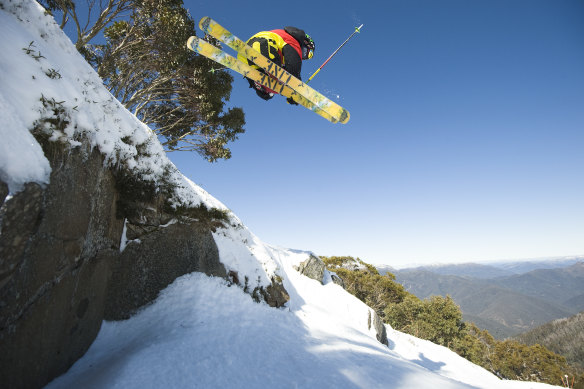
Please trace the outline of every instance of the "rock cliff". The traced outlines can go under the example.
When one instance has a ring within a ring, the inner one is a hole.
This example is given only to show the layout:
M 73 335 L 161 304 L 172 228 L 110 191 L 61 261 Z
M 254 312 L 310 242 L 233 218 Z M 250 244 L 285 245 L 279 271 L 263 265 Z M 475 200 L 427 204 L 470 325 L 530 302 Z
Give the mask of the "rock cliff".
M 0 183 L 0 302 L 0 382 L 7 387 L 39 387 L 66 371 L 89 347 L 97 335 L 103 319 L 116 320 L 128 318 L 132 313 L 157 297 L 159 291 L 183 274 L 198 271 L 225 278 L 226 272 L 220 261 L 210 224 L 187 217 L 167 214 L 162 199 L 149 203 L 137 202 L 132 216 L 120 212 L 121 197 L 115 172 L 104 166 L 103 157 L 97 150 L 85 145 L 46 153 L 52 168 L 50 183 L 44 187 L 35 183 L 26 184 L 23 190 L 9 198 L 6 183 Z

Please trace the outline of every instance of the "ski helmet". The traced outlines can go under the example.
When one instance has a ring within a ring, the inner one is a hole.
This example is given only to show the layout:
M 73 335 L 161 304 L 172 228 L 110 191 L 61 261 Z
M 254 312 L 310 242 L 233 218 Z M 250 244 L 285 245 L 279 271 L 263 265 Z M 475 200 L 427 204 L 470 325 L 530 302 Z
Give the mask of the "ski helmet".
M 313 57 L 315 48 L 315 44 L 312 38 L 307 34 L 305 34 L 304 43 L 303 41 L 302 49 L 303 59 L 310 59 Z

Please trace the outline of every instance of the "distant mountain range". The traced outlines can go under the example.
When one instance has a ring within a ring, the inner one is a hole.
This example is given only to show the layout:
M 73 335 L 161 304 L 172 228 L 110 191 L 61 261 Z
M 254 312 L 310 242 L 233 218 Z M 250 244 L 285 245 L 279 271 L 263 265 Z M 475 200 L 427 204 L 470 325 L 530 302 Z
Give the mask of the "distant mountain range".
M 388 271 L 396 275 L 396 280 L 410 292 L 422 299 L 434 295 L 450 295 L 461 308 L 465 319 L 473 322 L 483 329 L 487 329 L 495 338 L 502 339 L 516 335 L 556 319 L 567 317 L 584 310 L 584 256 L 540 261 L 479 264 L 473 263 L 454 265 L 439 265 L 397 270 L 384 266 L 379 266 L 378 270 L 383 274 Z
M 518 261 L 496 261 L 481 263 L 472 262 L 457 264 L 439 264 L 396 269 L 388 265 L 381 265 L 377 266 L 378 271 L 383 274 L 386 272 L 396 273 L 397 272 L 406 272 L 416 270 L 426 270 L 436 274 L 449 275 L 468 276 L 478 278 L 494 278 L 526 273 L 533 270 L 544 269 L 556 269 L 568 267 L 579 262 L 584 262 L 584 255 L 580 256 L 555 257 Z

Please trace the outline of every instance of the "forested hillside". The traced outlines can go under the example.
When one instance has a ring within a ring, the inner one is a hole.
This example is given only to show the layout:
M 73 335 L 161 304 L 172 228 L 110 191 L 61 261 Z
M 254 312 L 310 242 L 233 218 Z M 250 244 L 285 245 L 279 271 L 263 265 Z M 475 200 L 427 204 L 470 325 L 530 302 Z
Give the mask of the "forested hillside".
M 515 339 L 528 345 L 540 344 L 557 353 L 566 357 L 567 361 L 580 369 L 584 371 L 584 312 L 581 312 L 569 318 L 560 319 L 547 323 L 528 332 L 515 337 Z
M 461 309 L 450 296 L 443 297 L 435 295 L 429 298 L 422 300 L 406 290 L 390 272 L 382 276 L 375 267 L 353 257 L 321 257 L 331 272 L 335 272 L 343 281 L 346 289 L 374 309 L 383 320 L 395 329 L 447 347 L 469 360 L 487 369 L 502 378 L 507 379 L 544 382 L 562 386 L 561 378 L 566 374 L 573 376 L 579 375 L 577 367 L 569 365 L 565 358 L 538 344 L 529 346 L 514 340 L 498 341 L 487 330 L 483 330 L 472 323 L 464 321 Z M 580 376 L 577 387 L 583 387 L 584 376 Z
M 449 295 L 461 307 L 465 320 L 471 321 L 488 330 L 496 339 L 502 339 L 519 334 L 556 319 L 572 316 L 584 308 L 584 263 L 580 262 L 564 268 L 533 270 L 523 274 L 515 274 L 503 277 L 488 278 L 443 274 L 448 269 L 441 267 L 436 274 L 430 266 L 416 270 L 396 271 L 396 280 L 404 285 L 405 289 L 420 298 L 426 298 L 434 295 L 445 296 Z M 482 268 L 474 266 L 450 267 L 450 272 L 461 274 L 474 274 Z M 494 270 L 484 274 L 497 274 Z

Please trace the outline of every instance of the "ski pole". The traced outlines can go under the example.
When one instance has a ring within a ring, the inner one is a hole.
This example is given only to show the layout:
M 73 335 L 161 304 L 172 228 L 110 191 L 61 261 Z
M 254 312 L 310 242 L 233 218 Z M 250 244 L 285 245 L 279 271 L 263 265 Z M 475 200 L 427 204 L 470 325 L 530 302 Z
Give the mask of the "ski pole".
M 333 53 L 317 70 L 307 81 L 307 83 L 325 66 L 332 58 L 356 33 L 360 33 L 360 29 L 364 26 L 363 25 L 362 23 L 361 26 L 357 27 L 353 33 L 336 49 Z

